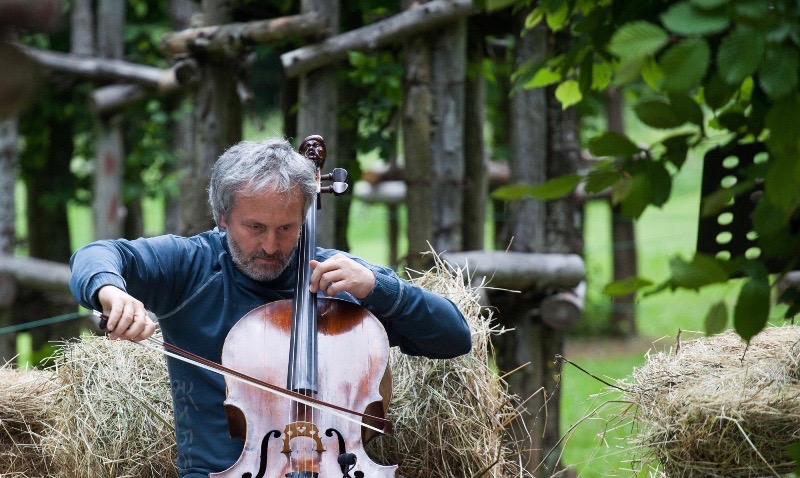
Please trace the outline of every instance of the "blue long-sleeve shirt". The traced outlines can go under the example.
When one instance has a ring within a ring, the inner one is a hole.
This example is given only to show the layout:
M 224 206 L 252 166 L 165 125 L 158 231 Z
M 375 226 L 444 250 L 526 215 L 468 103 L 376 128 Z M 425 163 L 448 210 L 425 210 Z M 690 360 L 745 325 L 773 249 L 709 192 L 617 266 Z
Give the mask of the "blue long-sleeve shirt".
M 71 259 L 72 275 L 70 289 L 81 305 L 102 311 L 97 299 L 97 290 L 106 285 L 116 286 L 144 303 L 145 307 L 156 314 L 165 340 L 193 353 L 219 363 L 225 338 L 235 323 L 253 309 L 266 303 L 293 297 L 297 268 L 295 259 L 280 276 L 271 281 L 259 282 L 241 273 L 232 262 L 224 232 L 214 230 L 188 238 L 169 235 L 137 240 L 99 241 L 81 248 Z M 379 267 L 350 256 L 373 271 L 376 279 L 375 288 L 369 296 L 360 301 L 348 293 L 339 293 L 336 297 L 358 303 L 374 314 L 386 329 L 390 345 L 399 347 L 404 353 L 435 358 L 451 358 L 468 352 L 471 347 L 470 331 L 459 309 L 450 301 L 400 279 L 391 269 Z M 224 408 L 225 384 L 221 376 L 167 357 L 174 409 L 179 473 L 183 477 L 203 476 L 228 469 L 238 458 L 244 443 L 230 437 Z M 318 248 L 317 259 L 323 261 L 340 251 Z

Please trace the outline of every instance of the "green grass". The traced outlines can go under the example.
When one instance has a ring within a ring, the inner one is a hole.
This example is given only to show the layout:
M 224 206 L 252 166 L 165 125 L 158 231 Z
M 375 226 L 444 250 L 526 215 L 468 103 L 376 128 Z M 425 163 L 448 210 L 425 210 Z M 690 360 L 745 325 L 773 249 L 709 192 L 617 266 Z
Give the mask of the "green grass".
M 628 476 L 632 474 L 630 461 L 636 457 L 625 446 L 625 437 L 629 434 L 628 419 L 614 420 L 621 415 L 628 416 L 626 412 L 628 405 L 615 402 L 619 395 L 598 380 L 569 364 L 564 364 L 561 383 L 562 434 L 564 438 L 564 453 L 561 462 L 575 467 L 579 472 L 579 476 L 588 477 Z M 577 360 L 578 365 L 610 383 L 628 376 L 633 368 L 644 364 L 644 357 L 639 354 L 627 354 L 593 360 Z M 584 346 L 591 347 L 591 341 L 587 340 Z

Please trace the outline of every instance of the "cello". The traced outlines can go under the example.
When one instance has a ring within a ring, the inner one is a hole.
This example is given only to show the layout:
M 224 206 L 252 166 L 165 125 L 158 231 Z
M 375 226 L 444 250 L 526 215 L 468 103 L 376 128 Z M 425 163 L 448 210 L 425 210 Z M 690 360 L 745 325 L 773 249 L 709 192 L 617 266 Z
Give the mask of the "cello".
M 361 422 L 343 419 L 341 415 L 311 407 L 307 401 L 269 394 L 240 381 L 226 379 L 227 397 L 224 403 L 231 436 L 245 441 L 239 460 L 225 471 L 209 474 L 210 478 L 387 478 L 396 476 L 397 466 L 378 465 L 367 456 L 363 445 L 377 435 L 378 423 L 383 422 L 391 395 L 388 339 L 382 324 L 370 312 L 356 304 L 335 298 L 318 297 L 308 289 L 311 275 L 310 261 L 316 254 L 316 216 L 321 192 L 343 194 L 347 188 L 345 170 L 338 168 L 324 177 L 320 173 L 326 154 L 323 138 L 317 135 L 308 137 L 300 144 L 299 153 L 315 163 L 318 181 L 316 200 L 308 210 L 301 232 L 297 251 L 298 271 L 294 298 L 277 301 L 258 307 L 241 318 L 228 333 L 223 347 L 222 365 L 269 384 L 286 384 L 286 389 L 316 402 L 324 402 L 361 416 Z M 318 186 L 322 180 L 333 180 L 332 186 Z

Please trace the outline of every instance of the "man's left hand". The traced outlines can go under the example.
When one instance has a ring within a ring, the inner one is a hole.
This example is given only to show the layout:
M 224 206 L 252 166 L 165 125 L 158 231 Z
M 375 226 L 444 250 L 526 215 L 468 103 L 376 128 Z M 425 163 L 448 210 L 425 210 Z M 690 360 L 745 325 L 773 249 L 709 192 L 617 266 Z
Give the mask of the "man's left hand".
M 338 253 L 323 262 L 311 260 L 310 265 L 313 271 L 310 282 L 310 291 L 315 294 L 318 289 L 331 298 L 340 292 L 347 292 L 359 299 L 364 299 L 371 293 L 375 285 L 375 277 L 373 272 L 365 266 L 342 254 Z

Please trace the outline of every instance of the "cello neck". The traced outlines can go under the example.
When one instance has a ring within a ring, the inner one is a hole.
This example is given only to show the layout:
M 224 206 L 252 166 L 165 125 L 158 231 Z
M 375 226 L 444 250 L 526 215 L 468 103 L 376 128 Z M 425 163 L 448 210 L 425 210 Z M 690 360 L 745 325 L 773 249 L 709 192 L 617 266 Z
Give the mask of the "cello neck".
M 317 295 L 310 292 L 309 287 L 311 274 L 310 260 L 315 258 L 316 246 L 316 222 L 317 204 L 313 204 L 308 211 L 301 231 L 298 249 L 298 269 L 293 308 L 292 327 L 287 385 L 287 389 L 311 395 L 318 391 L 317 373 Z

